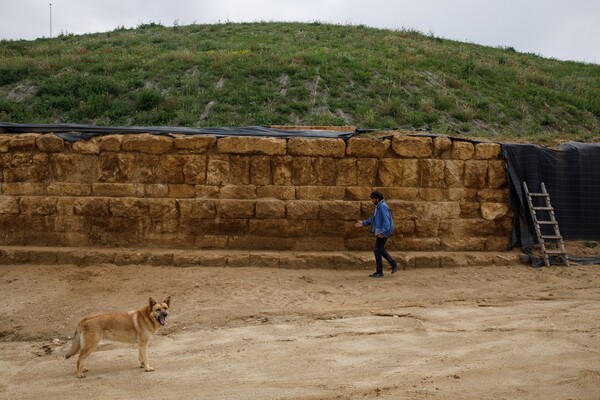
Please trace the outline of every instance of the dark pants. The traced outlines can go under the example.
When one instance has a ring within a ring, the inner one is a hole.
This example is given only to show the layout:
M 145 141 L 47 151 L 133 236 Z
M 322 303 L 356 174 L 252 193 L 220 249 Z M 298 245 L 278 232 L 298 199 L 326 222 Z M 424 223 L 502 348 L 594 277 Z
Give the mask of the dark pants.
M 374 252 L 376 263 L 376 273 L 383 273 L 383 268 L 382 257 L 386 259 L 388 263 L 393 267 L 396 263 L 394 259 L 393 259 L 385 249 L 385 245 L 387 241 L 388 237 L 384 237 L 380 238 L 376 237 L 375 242 Z

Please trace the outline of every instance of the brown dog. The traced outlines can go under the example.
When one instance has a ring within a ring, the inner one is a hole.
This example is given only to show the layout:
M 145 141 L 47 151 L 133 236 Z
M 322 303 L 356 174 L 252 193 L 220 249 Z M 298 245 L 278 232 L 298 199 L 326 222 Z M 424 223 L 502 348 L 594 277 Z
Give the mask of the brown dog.
M 81 378 L 85 377 L 84 361 L 96 348 L 102 338 L 128 343 L 138 343 L 139 361 L 142 368 L 149 372 L 154 370 L 148 363 L 146 353 L 148 341 L 164 323 L 169 311 L 170 295 L 162 303 L 158 303 L 149 297 L 149 304 L 137 310 L 126 312 L 103 313 L 87 317 L 80 321 L 73 337 L 71 347 L 65 357 L 69 358 L 80 352 L 77 362 L 77 377 Z

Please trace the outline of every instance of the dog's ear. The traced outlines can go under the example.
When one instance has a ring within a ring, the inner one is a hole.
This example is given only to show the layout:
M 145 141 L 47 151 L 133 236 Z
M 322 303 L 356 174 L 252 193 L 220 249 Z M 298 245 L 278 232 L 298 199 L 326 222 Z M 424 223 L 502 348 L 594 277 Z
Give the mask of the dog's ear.
M 152 310 L 154 306 L 156 303 L 156 301 L 152 298 L 150 296 L 149 301 L 149 306 L 151 310 Z
M 167 304 L 167 306 L 170 306 L 170 302 L 171 296 L 168 296 L 164 301 L 165 304 Z

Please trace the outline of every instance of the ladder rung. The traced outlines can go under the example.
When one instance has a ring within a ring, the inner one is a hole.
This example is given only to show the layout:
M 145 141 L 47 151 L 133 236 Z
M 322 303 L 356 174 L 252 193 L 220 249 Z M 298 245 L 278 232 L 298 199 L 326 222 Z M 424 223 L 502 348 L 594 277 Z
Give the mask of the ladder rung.
M 533 210 L 537 210 L 536 211 L 540 210 L 544 210 L 548 211 L 553 210 L 553 207 L 533 207 Z
M 557 255 L 565 255 L 568 254 L 564 251 L 558 250 L 546 250 L 545 252 L 546 254 Z
M 536 222 L 540 225 L 556 225 L 559 224 L 555 221 L 538 221 Z
M 541 238 L 546 239 L 562 239 L 562 236 L 558 235 L 542 235 Z
M 549 194 L 545 193 L 529 193 L 530 196 L 535 197 L 549 197 Z

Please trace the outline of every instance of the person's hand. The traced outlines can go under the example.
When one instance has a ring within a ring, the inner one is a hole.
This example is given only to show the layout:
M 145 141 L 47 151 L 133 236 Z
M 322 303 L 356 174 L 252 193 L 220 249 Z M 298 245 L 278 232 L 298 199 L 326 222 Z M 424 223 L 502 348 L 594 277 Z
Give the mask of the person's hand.
M 358 228 L 358 227 L 362 227 L 363 225 L 362 226 L 362 221 L 359 220 L 353 225 Z
M 382 238 L 385 236 L 383 234 L 379 233 L 375 235 L 377 238 Z

